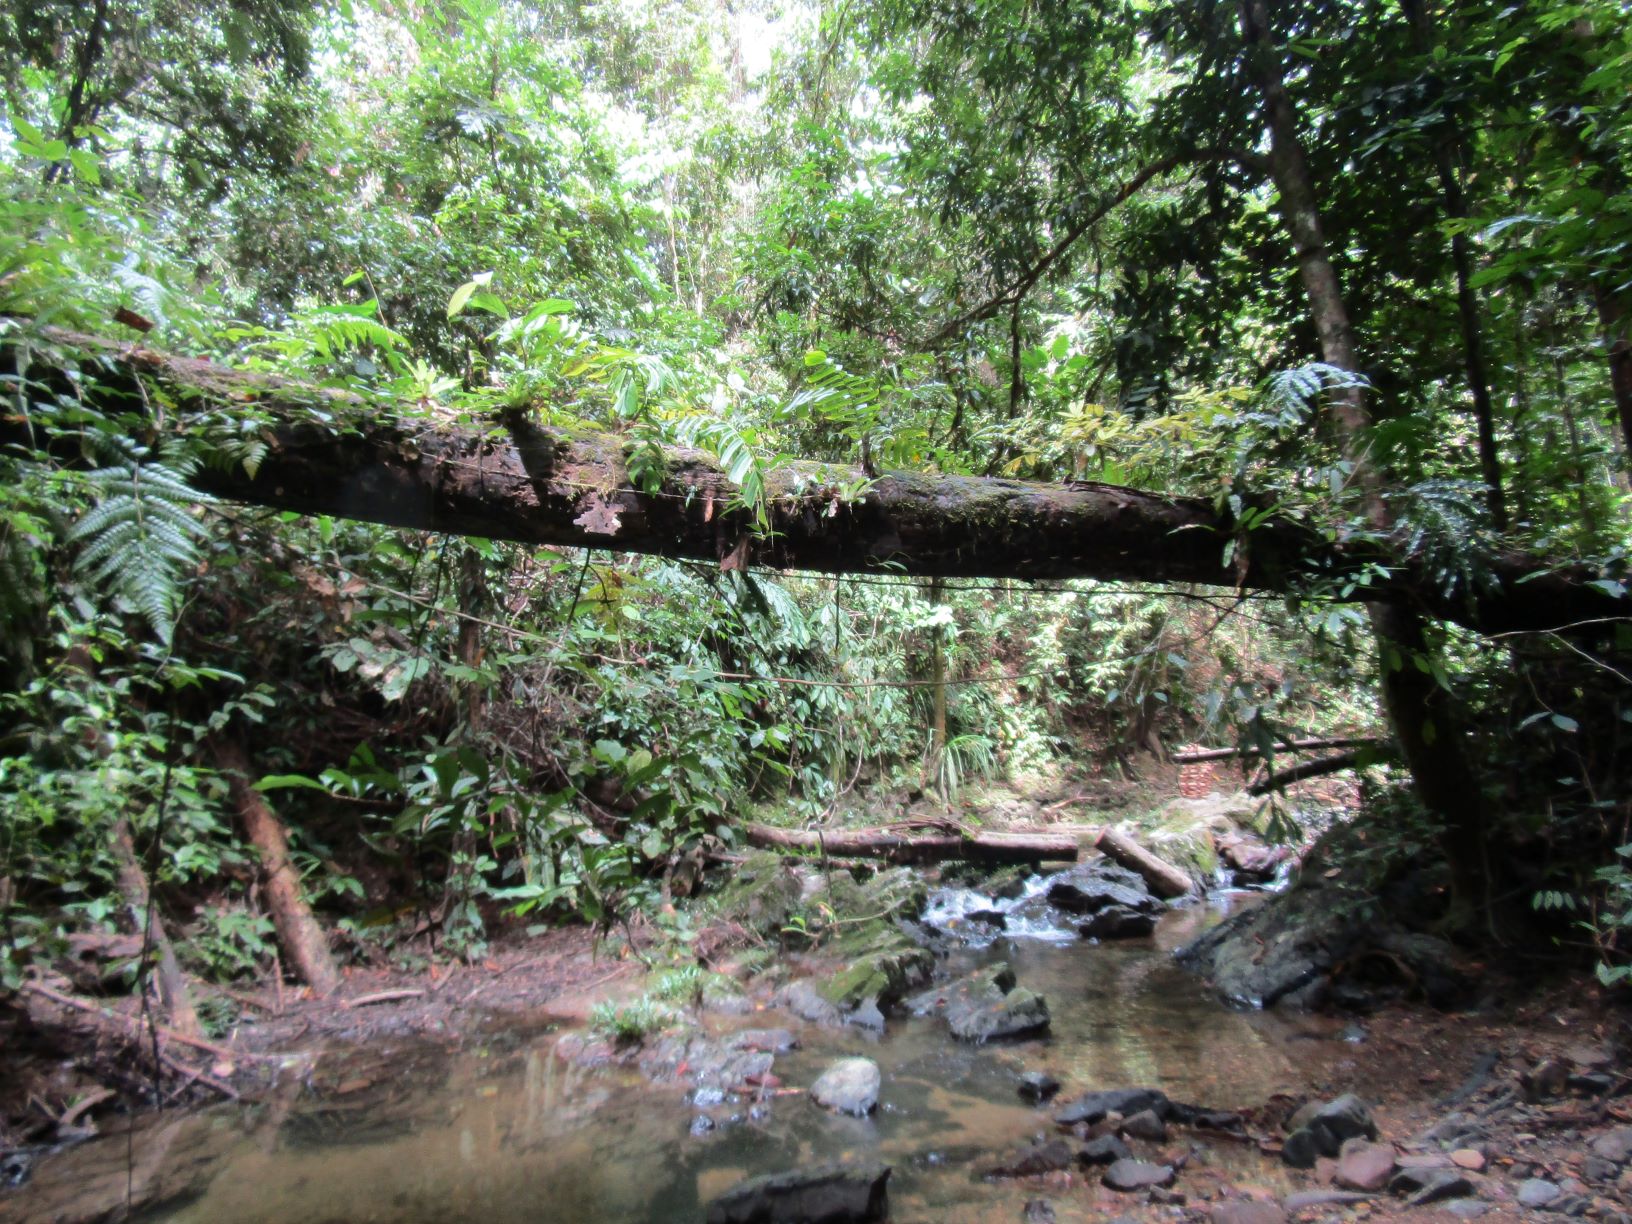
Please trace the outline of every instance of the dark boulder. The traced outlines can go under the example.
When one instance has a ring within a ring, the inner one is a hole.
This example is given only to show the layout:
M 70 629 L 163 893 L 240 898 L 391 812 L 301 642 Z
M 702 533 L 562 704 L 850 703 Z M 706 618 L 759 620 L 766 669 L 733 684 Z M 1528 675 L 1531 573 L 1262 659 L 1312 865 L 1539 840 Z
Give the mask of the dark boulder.
M 1042 996 L 1017 986 L 1013 970 L 1005 963 L 999 962 L 966 977 L 914 996 L 905 1002 L 908 1010 L 917 1015 L 942 1015 L 954 1037 L 973 1042 L 1040 1033 L 1049 1027 L 1050 1017 L 1046 1001 Z
M 887 1184 L 891 1167 L 880 1164 L 829 1164 L 799 1170 L 756 1177 L 739 1184 L 709 1204 L 706 1217 L 708 1224 L 870 1224 L 888 1218 Z
M 1055 1123 L 1064 1127 L 1080 1123 L 1094 1124 L 1113 1112 L 1126 1117 L 1147 1110 L 1154 1111 L 1159 1117 L 1166 1118 L 1172 1103 L 1158 1090 L 1143 1088 L 1130 1088 L 1089 1092 L 1077 1098 L 1054 1116 Z
M 1055 877 L 1051 883 L 1047 895 L 1048 902 L 1058 909 L 1075 914 L 1093 914 L 1113 906 L 1140 913 L 1157 913 L 1162 907 L 1162 902 L 1150 892 L 1143 879 L 1134 872 L 1106 863 L 1100 862 L 1072 869 Z
M 1074 1163 L 1076 1154 L 1071 1145 L 1062 1139 L 1054 1139 L 1046 1142 L 1035 1144 L 1017 1153 L 1001 1164 L 987 1170 L 983 1175 L 986 1179 L 1013 1178 L 1034 1176 L 1066 1169 Z
M 1113 905 L 1100 910 L 1079 926 L 1079 932 L 1084 938 L 1105 939 L 1137 938 L 1153 934 L 1157 921 L 1157 915 L 1149 912 L 1143 912 L 1120 905 Z

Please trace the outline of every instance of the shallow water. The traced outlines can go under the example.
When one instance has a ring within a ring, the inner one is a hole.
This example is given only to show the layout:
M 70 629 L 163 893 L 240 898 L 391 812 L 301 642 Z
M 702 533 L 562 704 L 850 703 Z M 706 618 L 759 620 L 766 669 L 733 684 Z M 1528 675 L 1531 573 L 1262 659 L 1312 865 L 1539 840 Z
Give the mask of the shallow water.
M 1065 1095 L 1093 1088 L 1153 1085 L 1182 1100 L 1226 1109 L 1260 1104 L 1274 1092 L 1298 1092 L 1344 1049 L 1335 1029 L 1317 1020 L 1227 1010 L 1172 961 L 1169 952 L 1219 917 L 1211 904 L 1168 913 L 1153 938 L 1100 945 L 1010 937 L 953 954 L 953 970 L 1006 957 L 1023 984 L 1047 996 L 1054 1019 L 1050 1036 L 983 1048 L 954 1043 L 938 1019 L 893 1019 L 884 1038 L 795 1027 L 805 1048 L 777 1059 L 776 1072 L 788 1085 L 807 1086 L 834 1055 L 860 1053 L 877 1060 L 884 1074 L 880 1110 L 868 1121 L 827 1115 L 798 1093 L 774 1098 L 767 1114 L 694 1138 L 688 1131 L 695 1112 L 679 1087 L 654 1087 L 627 1070 L 580 1070 L 552 1056 L 558 1033 L 504 1034 L 482 1049 L 381 1051 L 380 1069 L 340 1095 L 314 1099 L 293 1085 L 274 1103 L 146 1122 L 133 1138 L 111 1136 L 41 1163 L 28 1187 L 0 1199 L 0 1219 L 90 1218 L 130 1197 L 152 1204 L 136 1218 L 178 1221 L 481 1221 L 657 1222 L 701 1219 L 706 1202 L 745 1176 L 846 1157 L 877 1157 L 892 1164 L 892 1217 L 897 1220 L 1014 1220 L 1036 1184 L 982 1182 L 977 1172 L 1049 1127 L 1047 1112 L 1023 1104 L 1014 1091 L 1018 1071 L 1048 1069 L 1065 1081 Z M 1248 1147 L 1220 1141 L 1202 1158 L 1271 1185 L 1277 1170 Z M 782 1022 L 765 1012 L 753 1024 Z

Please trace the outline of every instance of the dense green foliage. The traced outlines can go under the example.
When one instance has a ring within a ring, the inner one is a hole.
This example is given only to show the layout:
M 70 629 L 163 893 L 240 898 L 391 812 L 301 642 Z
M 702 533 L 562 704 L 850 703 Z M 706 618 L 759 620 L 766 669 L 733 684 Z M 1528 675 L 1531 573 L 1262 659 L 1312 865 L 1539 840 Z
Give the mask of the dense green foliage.
M 1626 839 L 1614 757 L 1628 714 L 1622 625 L 1589 640 L 1478 641 L 1441 630 L 1413 660 L 1374 655 L 1361 612 L 1315 588 L 1283 602 L 1108 586 L 808 578 L 452 539 L 212 505 L 186 487 L 197 465 L 259 463 L 265 417 L 126 395 L 118 412 L 83 391 L 115 376 L 49 327 L 69 327 L 303 377 L 389 411 L 488 424 L 506 407 L 715 453 L 753 509 L 788 456 L 967 473 L 1125 483 L 1298 512 L 1340 539 L 1371 533 L 1350 453 L 1319 409 L 1334 381 L 1363 380 L 1376 403 L 1367 448 L 1385 474 L 1399 549 L 1430 560 L 1443 583 L 1479 589 L 1482 557 L 1504 545 L 1589 564 L 1618 593 L 1627 561 L 1626 437 L 1613 371 L 1632 329 L 1632 34 L 1616 2 L 1366 6 L 1323 0 L 1277 5 L 1272 18 L 1365 369 L 1325 367 L 1264 161 L 1262 99 L 1234 6 L 1181 3 L 855 3 L 823 13 L 798 4 L 453 2 L 312 4 L 14 3 L 1 10 L 0 323 L 7 401 L 0 472 L 0 890 L 8 981 L 71 930 L 120 921 L 109 830 L 124 820 L 198 970 L 226 978 L 266 967 L 272 940 L 211 743 L 250 742 L 264 793 L 288 823 L 307 893 L 363 958 L 433 929 L 451 953 L 475 955 L 499 912 L 610 923 L 667 897 L 676 868 L 701 846 L 730 846 L 745 812 L 816 820 L 895 788 L 927 787 L 950 803 L 974 779 L 1123 766 L 1153 742 L 1374 728 L 1378 669 L 1420 666 L 1462 705 L 1522 896 L 1571 897 L 1611 958 L 1627 879 L 1604 850 Z M 1428 819 L 1396 790 L 1374 810 L 1412 830 Z M 951 681 L 937 728 L 935 656 Z

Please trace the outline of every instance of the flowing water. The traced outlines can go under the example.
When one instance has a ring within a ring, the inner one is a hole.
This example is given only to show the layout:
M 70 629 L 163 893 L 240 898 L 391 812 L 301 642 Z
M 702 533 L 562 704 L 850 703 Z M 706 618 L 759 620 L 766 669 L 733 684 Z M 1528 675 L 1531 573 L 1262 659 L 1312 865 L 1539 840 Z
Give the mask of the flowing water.
M 1172 961 L 1170 952 L 1240 901 L 1227 896 L 1166 915 L 1153 938 L 1091 946 L 1068 935 L 1039 906 L 1035 889 L 1007 903 L 956 891 L 937 894 L 929 918 L 972 942 L 951 955 L 954 972 L 1000 958 L 1012 963 L 1022 984 L 1047 996 L 1054 1022 L 1046 1038 L 983 1047 L 955 1043 L 937 1019 L 894 1018 L 882 1038 L 794 1025 L 804 1048 L 778 1058 L 775 1072 L 789 1085 L 808 1085 L 837 1054 L 866 1054 L 883 1070 L 880 1110 L 869 1120 L 827 1115 L 798 1093 L 781 1096 L 700 1138 L 689 1133 L 695 1112 L 681 1088 L 650 1085 L 626 1069 L 585 1070 L 554 1057 L 555 1032 L 505 1033 L 460 1052 L 423 1048 L 379 1053 L 383 1071 L 336 1095 L 314 1098 L 291 1083 L 282 1098 L 253 1107 L 162 1118 L 43 1161 L 24 1190 L 0 1198 L 0 1220 L 84 1219 L 130 1199 L 149 1204 L 136 1218 L 185 1222 L 254 1221 L 620 1222 L 698 1221 L 707 1202 L 745 1176 L 847 1157 L 879 1157 L 895 1167 L 890 1186 L 894 1220 L 1015 1220 L 1036 1185 L 982 1181 L 978 1171 L 1050 1127 L 1046 1112 L 1024 1104 L 1015 1093 L 1017 1073 L 1048 1069 L 1065 1082 L 1065 1094 L 1096 1088 L 1152 1085 L 1181 1100 L 1225 1109 L 1256 1105 L 1275 1092 L 1299 1092 L 1345 1049 L 1338 1031 L 1318 1020 L 1228 1010 Z M 1244 1145 L 1219 1142 L 1205 1159 L 1239 1165 L 1242 1176 L 1272 1185 L 1275 1167 Z M 1007 933 L 967 919 L 971 911 L 1006 911 Z M 768 1012 L 737 1023 L 780 1023 Z

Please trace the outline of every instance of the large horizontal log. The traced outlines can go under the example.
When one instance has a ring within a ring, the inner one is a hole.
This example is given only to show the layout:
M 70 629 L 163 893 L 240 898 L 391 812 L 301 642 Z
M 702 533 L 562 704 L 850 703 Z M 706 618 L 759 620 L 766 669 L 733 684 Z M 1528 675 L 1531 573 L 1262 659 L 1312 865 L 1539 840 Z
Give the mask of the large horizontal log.
M 1391 745 L 1380 744 L 1309 761 L 1293 766 L 1255 782 L 1247 789 L 1251 796 L 1263 796 L 1305 780 L 1370 765 L 1387 763 L 1395 760 L 1398 754 Z
M 1333 748 L 1352 748 L 1386 742 L 1378 737 L 1350 737 L 1346 738 L 1316 738 L 1282 741 L 1275 744 L 1275 752 L 1303 752 Z M 1234 758 L 1255 758 L 1263 755 L 1263 749 L 1253 746 L 1227 748 L 1182 750 L 1172 753 L 1172 760 L 1177 763 L 1187 764 Z
M 922 863 L 963 860 L 1002 865 L 1027 864 L 1048 861 L 1076 861 L 1080 852 L 1077 837 L 1052 833 L 963 832 L 890 827 L 822 831 L 785 829 L 751 823 L 746 830 L 748 844 L 763 849 L 814 851 L 837 857 L 880 858 L 896 863 Z
M 250 406 L 273 420 L 261 434 L 269 449 L 252 476 L 241 466 L 204 467 L 193 480 L 201 490 L 233 501 L 445 533 L 831 573 L 877 572 L 923 576 L 1133 580 L 1288 592 L 1320 578 L 1336 598 L 1406 601 L 1428 614 L 1484 632 L 1548 629 L 1627 615 L 1627 603 L 1588 583 L 1592 574 L 1552 569 L 1516 552 L 1490 559 L 1493 583 L 1476 597 L 1446 592 L 1424 565 L 1333 541 L 1305 524 L 1278 515 L 1246 532 L 1212 501 L 1087 482 L 1044 484 L 1015 480 L 889 472 L 869 485 L 857 468 L 803 461 L 778 466 L 769 473 L 764 508 L 769 530 L 755 531 L 738 489 L 704 452 L 676 447 L 644 447 L 628 436 L 545 426 L 521 409 L 483 429 L 347 397 L 263 374 L 58 330 L 52 342 L 104 366 L 102 396 L 116 395 L 123 376 L 132 412 L 149 402 L 134 384 L 138 375 L 187 412 L 212 408 L 242 415 Z M 632 479 L 629 462 L 638 449 L 645 461 L 641 480 Z

